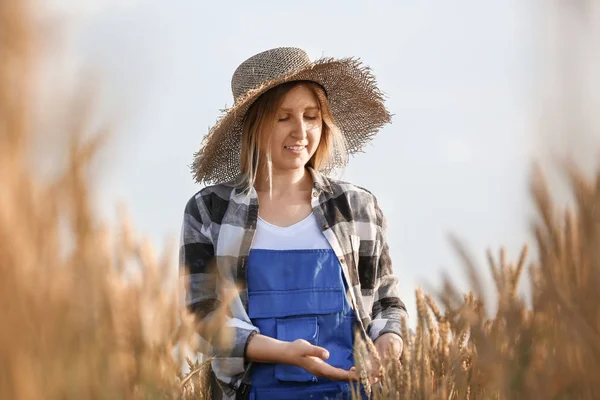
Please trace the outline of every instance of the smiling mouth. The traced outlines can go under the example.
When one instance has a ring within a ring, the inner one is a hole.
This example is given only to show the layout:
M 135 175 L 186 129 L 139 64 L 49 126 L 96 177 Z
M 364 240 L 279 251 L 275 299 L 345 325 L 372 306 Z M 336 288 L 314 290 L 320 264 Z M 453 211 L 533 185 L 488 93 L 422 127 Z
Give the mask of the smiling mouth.
M 284 146 L 285 149 L 296 151 L 300 151 L 306 148 L 306 146 Z

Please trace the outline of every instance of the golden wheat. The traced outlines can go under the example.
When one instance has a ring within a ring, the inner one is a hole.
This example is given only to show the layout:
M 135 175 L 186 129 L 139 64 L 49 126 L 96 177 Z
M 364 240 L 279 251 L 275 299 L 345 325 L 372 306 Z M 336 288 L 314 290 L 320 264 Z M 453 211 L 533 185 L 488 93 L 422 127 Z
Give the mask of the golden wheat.
M 64 134 L 71 138 L 66 168 L 51 179 L 42 176 L 31 156 L 31 150 L 37 137 L 33 131 L 33 65 L 38 61 L 36 47 L 37 39 L 26 4 L 18 0 L 1 0 L 0 5 L 0 165 L 0 300 L 2 304 L 0 338 L 0 399 L 177 398 L 182 394 L 180 374 L 185 347 L 196 348 L 194 332 L 197 328 L 194 318 L 181 311 L 177 292 L 164 284 L 166 276 L 174 269 L 170 252 L 161 259 L 154 255 L 151 248 L 135 237 L 124 217 L 118 229 L 110 230 L 98 219 L 88 177 L 89 166 L 105 134 L 101 132 L 87 140 L 86 123 L 75 110 L 70 118 L 75 131 Z
M 600 261 L 598 257 L 600 238 L 600 171 L 594 183 L 586 180 L 573 166 L 568 171 L 576 202 L 576 209 L 559 212 L 551 201 L 540 170 L 536 170 L 532 186 L 533 194 L 541 219 L 535 226 L 538 261 L 531 263 L 531 305 L 516 293 L 525 265 L 527 246 L 522 252 L 517 262 L 513 264 L 506 261 L 505 251 L 501 249 L 498 262 L 488 251 L 489 266 L 497 289 L 498 303 L 493 318 L 485 317 L 481 284 L 476 268 L 462 247 L 455 243 L 471 277 L 474 291 L 462 296 L 448 280 L 440 297 L 445 309 L 443 314 L 434 300 L 417 289 L 417 326 L 415 336 L 404 328 L 405 344 L 401 370 L 397 369 L 397 361 L 384 359 L 386 374 L 382 385 L 383 391 L 374 398 L 447 399 L 520 399 L 543 398 L 570 399 L 592 399 L 600 397 L 600 346 Z

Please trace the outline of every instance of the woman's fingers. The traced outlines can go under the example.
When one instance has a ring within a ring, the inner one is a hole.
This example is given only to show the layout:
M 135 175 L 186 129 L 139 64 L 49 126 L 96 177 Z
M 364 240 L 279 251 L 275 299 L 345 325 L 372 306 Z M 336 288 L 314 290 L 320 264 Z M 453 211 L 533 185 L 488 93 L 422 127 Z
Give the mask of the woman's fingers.
M 319 346 L 311 345 L 308 341 L 302 340 L 296 340 L 293 344 L 297 345 L 300 350 L 299 352 L 301 356 L 310 356 L 317 357 L 326 361 L 329 357 L 329 352 L 324 348 Z
M 344 369 L 334 367 L 322 361 L 322 360 L 311 357 L 307 357 L 309 363 L 306 367 L 307 370 L 318 376 L 333 380 L 344 381 L 358 381 L 358 375 L 355 369 L 344 370 Z
M 349 378 L 351 378 L 347 380 L 351 381 L 359 381 L 360 378 L 358 373 L 355 367 L 353 367 L 355 366 L 351 367 L 349 371 Z
M 307 352 L 306 356 L 312 356 L 320 358 L 326 361 L 329 357 L 329 352 L 324 348 L 318 346 L 310 345 L 312 347 Z
M 295 355 L 294 358 L 299 361 L 293 363 L 317 376 L 340 381 L 358 381 L 358 375 L 356 369 L 353 367 L 348 370 L 334 367 L 325 362 L 329 357 L 329 352 L 323 347 L 313 345 L 304 340 L 298 339 L 292 343 Z

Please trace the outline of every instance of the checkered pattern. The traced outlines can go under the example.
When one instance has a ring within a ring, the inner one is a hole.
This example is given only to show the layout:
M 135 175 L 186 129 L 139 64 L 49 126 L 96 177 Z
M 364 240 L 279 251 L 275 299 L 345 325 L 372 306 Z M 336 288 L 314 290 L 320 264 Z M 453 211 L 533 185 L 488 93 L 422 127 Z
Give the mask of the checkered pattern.
M 249 383 L 251 363 L 244 359 L 245 346 L 251 333 L 259 330 L 252 324 L 247 312 L 248 299 L 246 266 L 258 218 L 258 200 L 254 188 L 244 190 L 232 182 L 206 187 L 196 194 L 187 204 L 184 215 L 180 253 L 180 265 L 189 288 L 186 292 L 186 304 L 201 320 L 208 321 L 220 304 L 225 288 L 234 287 L 237 293 L 228 307 L 227 324 L 223 326 L 234 339 L 233 346 L 226 348 L 212 347 L 212 367 L 226 398 L 234 399 L 235 391 L 242 382 Z M 349 285 L 349 296 L 357 315 L 362 332 L 373 340 L 384 333 L 391 332 L 401 335 L 401 317 L 407 310 L 397 294 L 397 278 L 393 273 L 386 237 L 386 222 L 375 197 L 369 191 L 351 184 L 330 179 L 311 169 L 313 179 L 312 204 L 313 212 L 324 234 L 340 261 L 346 281 Z M 213 339 L 199 332 L 208 343 L 213 343 Z

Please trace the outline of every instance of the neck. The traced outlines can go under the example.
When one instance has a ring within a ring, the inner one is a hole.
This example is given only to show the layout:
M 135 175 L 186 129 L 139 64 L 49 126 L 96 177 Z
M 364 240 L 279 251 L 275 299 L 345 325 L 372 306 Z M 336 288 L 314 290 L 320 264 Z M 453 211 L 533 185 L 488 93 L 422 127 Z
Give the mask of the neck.
M 273 195 L 309 190 L 312 188 L 312 177 L 309 171 L 303 167 L 299 169 L 289 170 L 281 170 L 273 169 L 272 174 L 272 191 Z M 265 168 L 264 172 L 259 174 L 255 183 L 255 187 L 258 192 L 269 192 L 271 188 L 269 181 L 269 175 Z

